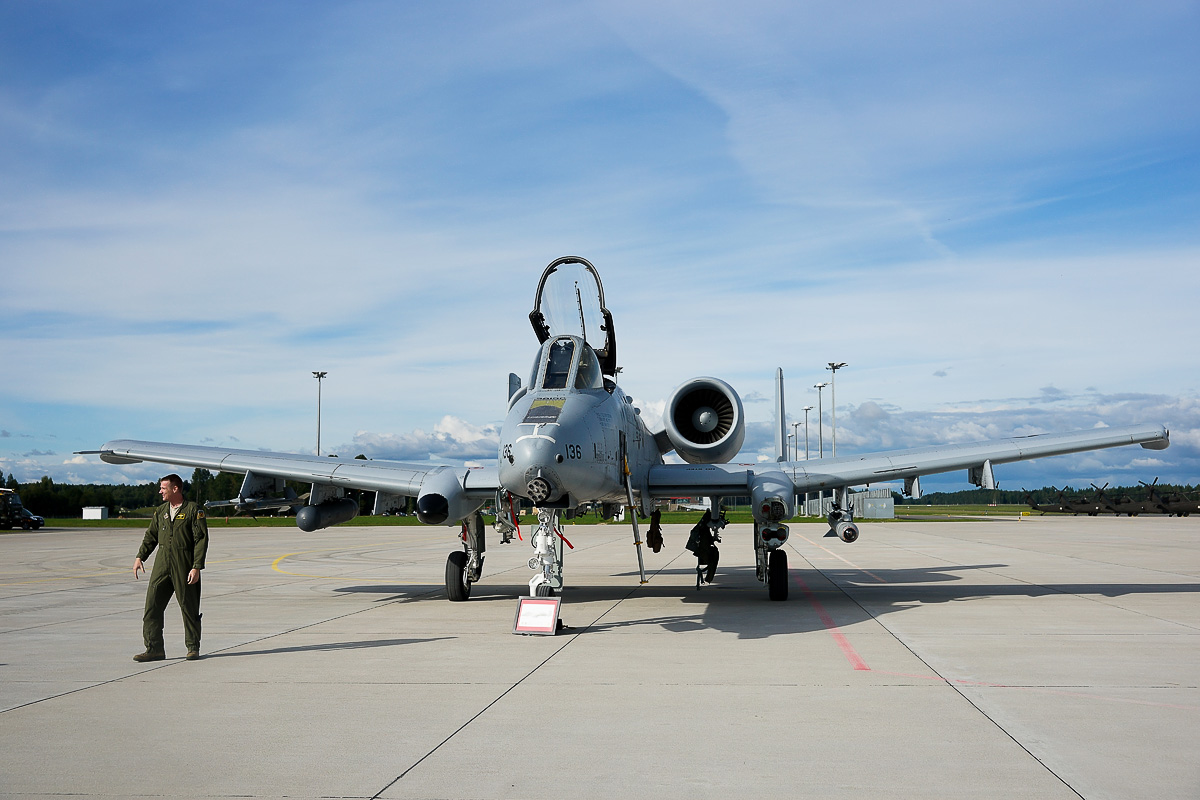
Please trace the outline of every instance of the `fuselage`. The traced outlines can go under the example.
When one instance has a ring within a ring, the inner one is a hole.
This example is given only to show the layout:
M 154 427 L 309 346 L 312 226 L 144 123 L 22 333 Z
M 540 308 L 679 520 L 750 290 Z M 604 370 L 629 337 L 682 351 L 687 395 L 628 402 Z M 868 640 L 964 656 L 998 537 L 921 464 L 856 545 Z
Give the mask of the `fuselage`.
M 514 394 L 501 432 L 498 459 L 500 484 L 507 492 L 530 499 L 537 506 L 572 509 L 585 502 L 622 502 L 628 499 L 623 468 L 627 459 L 636 491 L 650 464 L 663 462 L 654 440 L 627 395 L 612 380 L 602 375 L 595 352 L 578 336 L 557 336 L 544 342 L 527 384 Z

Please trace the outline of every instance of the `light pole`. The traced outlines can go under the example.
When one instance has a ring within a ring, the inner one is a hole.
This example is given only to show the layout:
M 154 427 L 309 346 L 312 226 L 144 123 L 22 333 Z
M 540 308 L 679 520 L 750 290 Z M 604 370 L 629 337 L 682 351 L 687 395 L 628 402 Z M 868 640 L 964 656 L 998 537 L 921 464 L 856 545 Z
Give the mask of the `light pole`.
M 795 460 L 799 461 L 798 455 L 799 439 L 798 432 L 799 422 L 794 422 L 796 423 L 792 423 L 793 430 L 793 434 L 792 438 L 795 444 Z
M 804 418 L 805 436 L 805 461 L 809 460 L 809 436 L 808 413 L 812 410 L 813 406 L 807 406 L 803 408 L 805 416 Z M 803 496 L 804 515 L 809 516 L 808 492 L 806 491 Z M 797 446 L 798 448 L 798 439 Z
M 836 444 L 836 407 L 835 384 L 836 371 L 841 368 L 848 365 L 844 362 L 829 362 L 827 367 L 831 372 L 831 380 L 830 384 L 831 390 L 831 420 L 832 436 L 833 456 L 837 457 Z
M 827 381 L 814 386 L 818 391 L 818 420 L 819 458 L 823 458 L 823 421 L 822 398 L 822 392 L 823 388 L 829 385 Z
M 321 414 L 321 392 L 322 380 L 328 373 L 324 371 L 313 371 L 311 375 L 318 380 L 318 412 L 317 441 L 316 454 L 320 457 Z

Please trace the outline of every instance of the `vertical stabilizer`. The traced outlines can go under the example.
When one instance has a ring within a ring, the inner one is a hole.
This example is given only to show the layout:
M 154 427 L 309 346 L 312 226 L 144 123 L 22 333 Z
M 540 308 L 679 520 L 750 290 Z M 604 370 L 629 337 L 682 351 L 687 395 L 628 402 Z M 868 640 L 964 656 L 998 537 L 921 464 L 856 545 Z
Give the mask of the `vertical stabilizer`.
M 784 381 L 782 368 L 777 368 L 775 384 L 775 445 L 777 462 L 784 462 L 788 460 L 787 449 L 786 418 L 784 392 Z

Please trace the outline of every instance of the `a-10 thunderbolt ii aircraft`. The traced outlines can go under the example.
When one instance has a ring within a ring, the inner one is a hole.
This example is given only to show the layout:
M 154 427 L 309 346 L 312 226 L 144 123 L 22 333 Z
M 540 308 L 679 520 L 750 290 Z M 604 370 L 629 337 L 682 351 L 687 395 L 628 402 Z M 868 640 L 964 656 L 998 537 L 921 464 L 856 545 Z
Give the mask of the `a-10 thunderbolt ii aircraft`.
M 284 479 L 312 483 L 308 503 L 297 512 L 297 527 L 309 532 L 347 521 L 357 515 L 358 502 L 345 496 L 346 489 L 375 491 L 375 513 L 389 511 L 415 496 L 417 517 L 425 524 L 461 526 L 461 546 L 447 557 L 446 588 L 449 600 L 465 601 L 482 573 L 486 544 L 482 506 L 495 503 L 497 531 L 508 540 L 515 525 L 515 498 L 526 498 L 538 508 L 538 526 L 532 537 L 530 594 L 549 596 L 563 588 L 564 538 L 557 527 L 561 515 L 569 517 L 584 503 L 601 503 L 610 514 L 632 506 L 633 535 L 643 583 L 645 579 L 638 516 L 650 516 L 659 497 L 708 497 L 712 512 L 706 517 L 715 535 L 726 523 L 719 506 L 722 498 L 751 497 L 754 523 L 752 537 L 757 576 L 773 601 L 787 599 L 789 585 L 785 545 L 798 494 L 835 490 L 838 496 L 828 517 L 831 530 L 847 543 L 860 536 L 846 492 L 852 486 L 903 479 L 906 493 L 919 497 L 919 476 L 964 468 L 975 485 L 993 489 L 995 464 L 1131 444 L 1159 450 L 1169 446 L 1168 430 L 1158 425 L 1111 428 L 803 461 L 785 461 L 786 426 L 781 370 L 776 375 L 776 462 L 733 464 L 745 438 L 745 419 L 739 395 L 724 381 L 707 376 L 689 380 L 675 390 L 667 403 L 661 430 L 650 430 L 617 382 L 618 366 L 615 330 L 597 270 L 584 258 L 569 256 L 554 260 L 542 273 L 530 318 L 540 346 L 526 381 L 510 374 L 508 406 L 494 467 L 471 468 L 240 450 L 125 440 L 110 441 L 98 452 L 103 460 L 117 465 L 147 461 L 245 474 L 240 496 L 248 501 L 282 491 Z M 684 463 L 664 463 L 664 456 L 673 451 Z

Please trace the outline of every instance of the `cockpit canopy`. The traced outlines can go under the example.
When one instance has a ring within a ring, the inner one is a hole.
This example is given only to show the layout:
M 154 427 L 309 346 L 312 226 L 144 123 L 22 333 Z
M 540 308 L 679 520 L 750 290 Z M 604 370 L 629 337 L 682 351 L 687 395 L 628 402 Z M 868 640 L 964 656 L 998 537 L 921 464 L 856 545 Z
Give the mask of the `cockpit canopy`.
M 570 387 L 581 390 L 606 388 L 596 352 L 579 336 L 557 336 L 544 344 L 535 363 L 528 385 L 543 390 L 564 390 Z
M 562 350 L 557 357 L 570 362 L 574 354 L 566 355 L 564 337 L 572 337 L 579 340 L 593 361 L 588 362 L 586 356 L 582 365 L 586 371 L 588 363 L 594 363 L 601 376 L 599 383 L 603 387 L 603 376 L 615 377 L 617 371 L 615 337 L 611 314 L 605 306 L 602 283 L 593 265 L 581 257 L 567 256 L 553 261 L 545 270 L 540 281 L 530 319 L 540 343 L 544 344 L 553 338 Z M 588 385 L 595 382 L 588 376 Z

